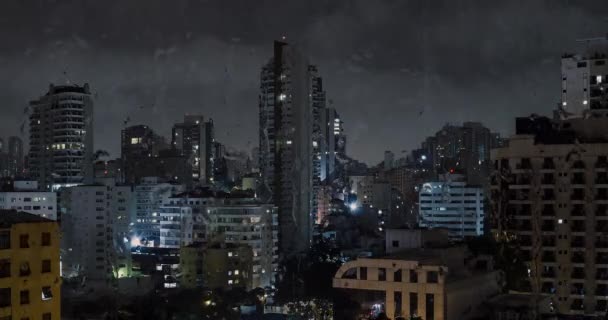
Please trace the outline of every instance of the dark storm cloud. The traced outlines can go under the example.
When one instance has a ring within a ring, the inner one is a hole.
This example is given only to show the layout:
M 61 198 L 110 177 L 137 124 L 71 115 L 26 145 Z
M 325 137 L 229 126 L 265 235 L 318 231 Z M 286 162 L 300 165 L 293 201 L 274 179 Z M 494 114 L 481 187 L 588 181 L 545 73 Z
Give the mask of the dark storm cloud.
M 559 61 L 562 53 L 580 49 L 577 38 L 598 36 L 608 32 L 608 4 L 604 1 L 299 1 L 225 1 L 3 1 L 0 5 L 0 97 L 1 104 L 0 135 L 18 134 L 27 101 L 43 94 L 50 82 L 64 83 L 64 70 L 72 82 L 89 82 L 98 96 L 96 103 L 96 147 L 110 150 L 114 156 L 119 156 L 120 129 L 125 118 L 130 117 L 134 123 L 146 123 L 168 136 L 171 125 L 187 113 L 200 113 L 215 119 L 218 140 L 239 148 L 250 148 L 257 143 L 257 99 L 259 68 L 271 55 L 272 41 L 284 35 L 303 49 L 320 68 L 329 97 L 345 121 L 349 154 L 369 162 L 378 161 L 386 148 L 397 152 L 413 148 L 445 122 L 480 121 L 503 133 L 510 133 L 514 117 L 534 112 L 549 114 L 559 98 Z

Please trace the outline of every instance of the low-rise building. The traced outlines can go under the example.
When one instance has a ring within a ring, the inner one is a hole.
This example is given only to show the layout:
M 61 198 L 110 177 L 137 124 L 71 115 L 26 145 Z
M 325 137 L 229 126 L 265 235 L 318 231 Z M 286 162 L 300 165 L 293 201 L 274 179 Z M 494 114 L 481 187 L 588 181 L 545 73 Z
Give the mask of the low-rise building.
M 397 316 L 410 317 L 420 317 L 425 320 L 470 319 L 475 316 L 475 311 L 484 301 L 500 292 L 503 273 L 488 268 L 480 270 L 468 266 L 484 265 L 475 263 L 463 264 L 468 253 L 464 247 L 448 247 L 438 248 L 411 249 L 380 258 L 361 258 L 347 262 L 340 267 L 333 280 L 333 287 L 348 290 L 350 296 L 360 301 L 364 307 L 380 306 L 389 318 L 393 319 Z
M 387 254 L 390 254 L 413 248 L 421 248 L 440 245 L 447 245 L 449 242 L 447 229 L 419 229 L 387 229 L 385 235 L 385 250 Z
M 59 228 L 57 222 L 32 214 L 10 210 L 0 210 L 0 319 L 60 319 L 61 284 L 59 252 Z

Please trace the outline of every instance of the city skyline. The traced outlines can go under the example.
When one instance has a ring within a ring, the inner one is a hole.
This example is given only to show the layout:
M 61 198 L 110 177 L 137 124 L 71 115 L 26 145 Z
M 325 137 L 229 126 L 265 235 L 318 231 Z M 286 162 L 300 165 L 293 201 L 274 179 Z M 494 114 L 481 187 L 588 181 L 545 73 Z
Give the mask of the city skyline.
M 23 32 L 17 37 L 7 29 L 0 32 L 10 45 L 0 50 L 0 64 L 6 72 L 1 76 L 8 87 L 0 93 L 4 117 L 0 121 L 0 136 L 19 135 L 24 141 L 28 131 L 19 132 L 27 102 L 37 97 L 50 83 L 63 84 L 68 80 L 81 86 L 87 81 L 96 95 L 95 148 L 108 150 L 114 158 L 120 155 L 120 132 L 129 116 L 129 125 L 147 124 L 168 138 L 172 125 L 185 113 L 200 114 L 215 119 L 217 139 L 229 146 L 249 151 L 257 144 L 255 140 L 241 138 L 255 136 L 259 70 L 271 54 L 273 40 L 286 36 L 286 41 L 298 45 L 323 74 L 329 102 L 340 112 L 349 141 L 348 154 L 370 164 L 380 162 L 384 150 L 392 150 L 399 157 L 402 150 L 411 150 L 447 122 L 481 121 L 486 126 L 503 134 L 513 133 L 512 123 L 503 119 L 533 113 L 549 115 L 560 98 L 559 64 L 563 52 L 579 52 L 584 45 L 576 39 L 601 36 L 608 27 L 606 10 L 599 1 L 576 5 L 563 2 L 507 3 L 497 7 L 444 3 L 440 10 L 426 4 L 319 2 L 302 4 L 288 3 L 280 5 L 198 3 L 183 1 L 170 8 L 149 4 L 146 18 L 129 15 L 137 8 L 136 2 L 125 4 L 90 3 L 66 6 L 51 2 L 33 5 L 16 2 L 3 2 L 2 19 Z M 95 19 L 94 15 L 111 15 L 111 20 Z M 218 20 L 216 12 L 223 12 L 226 20 Z M 274 20 L 251 18 L 273 16 Z M 65 23 L 66 16 L 77 17 Z

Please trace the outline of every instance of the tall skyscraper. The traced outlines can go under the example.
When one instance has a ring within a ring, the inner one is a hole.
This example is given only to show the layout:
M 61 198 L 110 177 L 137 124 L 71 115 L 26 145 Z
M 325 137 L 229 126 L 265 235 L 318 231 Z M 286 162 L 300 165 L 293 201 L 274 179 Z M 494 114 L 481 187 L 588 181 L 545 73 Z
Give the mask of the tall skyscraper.
M 93 102 L 88 83 L 83 86 L 73 85 L 66 85 L 56 86 L 51 84 L 47 93 L 36 100 L 30 102 L 31 111 L 30 118 L 30 141 L 29 164 L 32 176 L 37 179 L 41 188 L 46 189 L 51 189 L 93 182 Z
M 321 138 L 320 117 L 325 105 L 321 79 L 315 66 L 310 65 L 306 58 L 293 47 L 283 42 L 274 41 L 274 55 L 262 69 L 259 101 L 260 147 L 260 166 L 263 184 L 272 191 L 273 199 L 279 210 L 280 244 L 282 254 L 286 255 L 305 250 L 309 247 L 312 237 L 312 225 L 317 205 L 316 201 L 320 172 L 319 139 Z
M 125 178 L 125 182 L 131 184 L 138 184 L 143 177 L 138 174 L 142 170 L 138 170 L 143 164 L 143 162 L 150 161 L 150 158 L 158 157 L 160 151 L 169 148 L 166 143 L 164 137 L 158 135 L 149 127 L 145 125 L 137 125 L 123 129 L 121 137 L 121 156 L 123 168 L 123 173 Z
M 8 164 L 8 170 L 11 177 L 18 177 L 22 175 L 24 167 L 23 148 L 23 143 L 20 138 L 15 136 L 11 136 L 8 140 L 8 148 L 7 152 Z
M 571 55 L 564 55 L 561 62 L 562 82 L 562 99 L 560 111 L 561 118 L 581 117 L 590 112 L 597 115 L 600 114 L 604 116 L 608 113 L 608 77 L 607 50 L 603 50 L 598 52 L 590 52 L 585 54 Z
M 172 135 L 172 147 L 180 152 L 182 156 L 187 157 L 192 166 L 192 179 L 202 185 L 207 185 L 213 183 L 214 153 L 215 146 L 214 143 L 214 131 L 213 120 L 204 121 L 204 117 L 199 115 L 184 115 L 184 123 L 178 123 L 173 126 Z

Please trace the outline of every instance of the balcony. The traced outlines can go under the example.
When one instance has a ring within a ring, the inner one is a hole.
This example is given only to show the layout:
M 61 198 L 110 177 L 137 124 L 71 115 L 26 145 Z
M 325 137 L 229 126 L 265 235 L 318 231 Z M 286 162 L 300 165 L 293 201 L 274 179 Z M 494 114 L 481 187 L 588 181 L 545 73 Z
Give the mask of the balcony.
M 582 160 L 578 160 L 574 162 L 571 168 L 574 169 L 585 169 L 585 164 Z
M 573 295 L 584 295 L 585 293 L 584 287 L 582 284 L 578 283 L 573 285 L 572 285 L 570 289 L 570 293 Z
M 573 272 L 571 274 L 571 279 L 585 279 L 585 272 L 581 269 L 583 268 L 575 268 Z
M 608 241 L 604 240 L 599 240 L 595 242 L 595 247 L 601 249 L 608 249 Z
M 576 299 L 572 302 L 571 306 L 571 310 L 576 312 L 577 311 L 582 311 L 584 310 L 584 306 L 583 301 L 582 299 Z
M 599 206 L 598 204 L 595 210 L 595 215 L 599 217 L 608 216 L 608 210 L 606 206 L 607 205 L 601 204 Z
M 571 227 L 571 231 L 574 232 L 585 232 L 585 225 L 584 221 L 578 220 L 574 221 L 574 222 Z
M 553 189 L 544 189 L 543 195 L 542 198 L 544 200 L 555 200 L 555 192 L 554 194 Z
M 578 205 L 574 207 L 573 208 L 571 211 L 571 216 L 585 216 L 585 212 L 583 207 Z
M 575 237 L 575 238 L 571 243 L 571 247 L 576 248 L 583 248 L 585 247 L 585 243 L 584 238 L 582 239 L 578 239 L 581 237 Z
M 604 253 L 597 253 L 596 256 L 596 264 L 608 264 L 608 254 Z
M 545 220 L 541 227 L 541 231 L 547 231 L 552 232 L 550 231 L 555 231 L 555 226 L 553 222 L 554 221 L 549 221 Z
M 608 176 L 607 178 L 606 173 L 601 174 L 603 175 L 598 175 L 594 181 L 596 185 L 603 185 L 608 184 Z
M 608 168 L 608 158 L 604 156 L 600 156 L 595 163 L 595 168 Z
M 543 162 L 542 169 L 551 170 L 551 169 L 555 169 L 555 165 L 552 158 L 545 158 Z
M 556 261 L 554 252 L 549 251 L 545 251 L 542 256 L 541 261 L 544 262 L 554 262 Z
M 542 216 L 555 216 L 555 211 L 552 205 L 549 205 L 544 207 L 541 213 Z
M 571 258 L 571 262 L 576 263 L 585 263 L 585 257 L 583 253 L 579 252 L 574 252 Z
M 553 237 L 547 238 L 549 237 L 545 238 L 547 236 L 543 236 L 542 242 L 542 246 L 545 247 L 555 247 L 556 243 L 555 238 Z
M 608 269 L 602 268 L 598 268 L 596 274 L 596 279 L 599 280 L 608 281 Z
M 585 196 L 584 190 L 582 189 L 574 189 L 573 193 L 571 195 L 570 199 L 573 200 L 584 200 Z
M 598 189 L 596 194 L 595 196 L 595 200 L 608 200 L 608 189 L 604 189 Z
M 585 176 L 579 176 L 575 175 L 571 180 L 571 184 L 576 185 L 583 185 L 587 182 L 586 181 L 584 177 Z
M 556 274 L 556 273 L 553 267 L 549 267 L 551 268 L 544 269 L 541 273 L 541 277 L 544 278 L 555 278 Z
M 595 294 L 598 296 L 608 296 L 608 288 L 606 285 L 602 284 L 601 284 L 596 287 Z
M 551 185 L 555 184 L 555 177 L 554 179 L 553 175 L 548 175 L 550 176 L 545 175 L 541 180 L 541 184 L 546 185 Z

